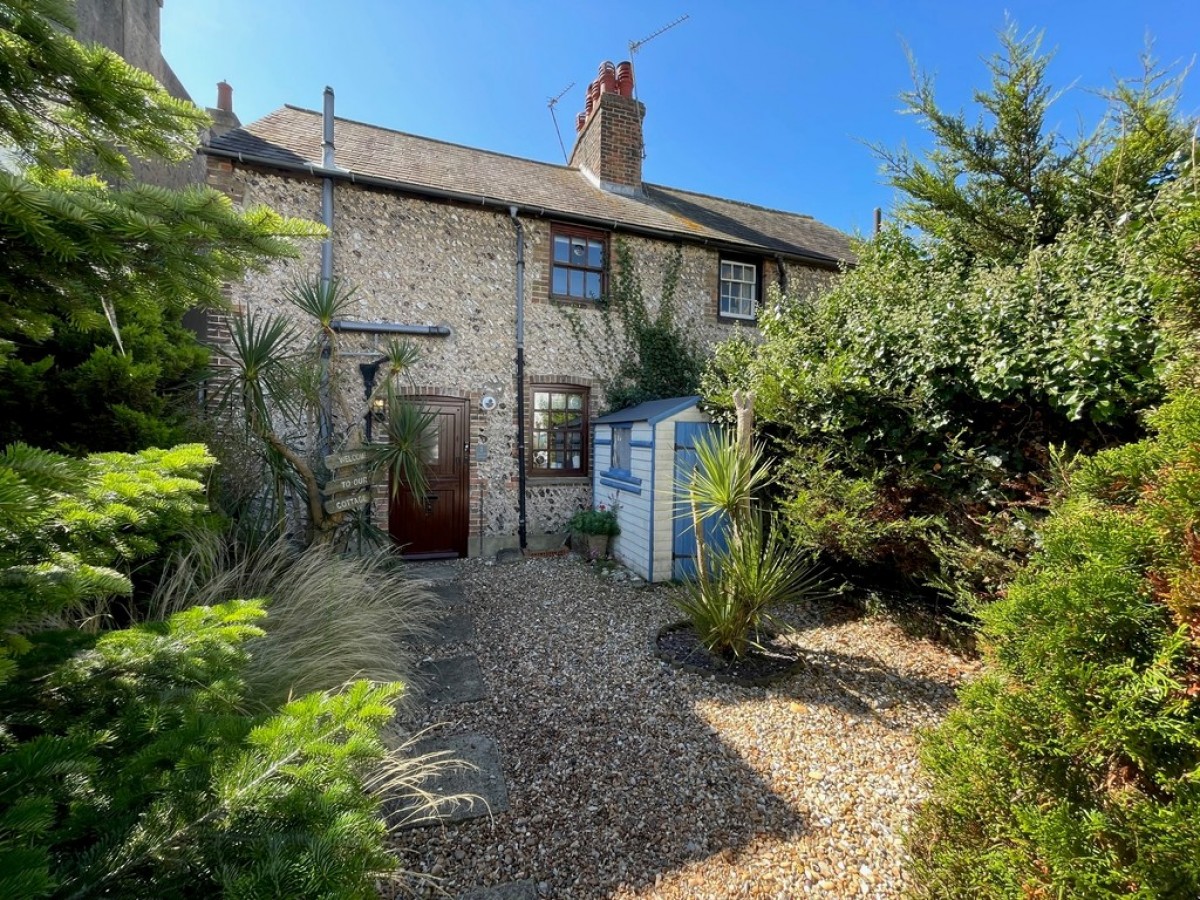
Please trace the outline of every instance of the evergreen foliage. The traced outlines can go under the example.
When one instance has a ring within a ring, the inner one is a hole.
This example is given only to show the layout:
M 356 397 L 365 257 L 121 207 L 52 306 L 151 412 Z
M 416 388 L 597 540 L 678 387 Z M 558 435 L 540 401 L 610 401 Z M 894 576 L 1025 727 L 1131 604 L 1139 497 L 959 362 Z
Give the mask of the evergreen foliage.
M 168 450 L 150 450 L 135 454 L 108 453 L 77 460 L 16 443 L 0 454 L 0 636 L 20 646 L 24 642 L 6 631 L 70 610 L 102 612 L 111 597 L 131 595 L 134 577 L 145 578 L 156 570 L 157 557 L 170 551 L 188 531 L 203 525 L 210 515 L 202 497 L 202 477 L 213 461 L 202 445 L 184 445 Z
M 84 47 L 62 29 L 70 26 L 69 5 L 55 0 L 20 0 L 0 8 L 0 148 L 15 163 L 0 167 L 0 412 L 0 444 L 18 440 L 65 449 L 130 449 L 176 440 L 183 416 L 163 395 L 179 392 L 201 374 L 206 355 L 178 322 L 191 306 L 224 306 L 220 285 L 273 258 L 295 254 L 291 239 L 321 233 L 318 225 L 284 218 L 262 207 L 239 214 L 225 196 L 201 185 L 177 191 L 136 183 L 114 188 L 105 178 L 128 176 L 130 158 L 181 160 L 193 151 L 206 118 L 200 109 L 171 97 L 149 76 L 102 47 Z M 74 395 L 81 395 L 84 406 L 77 416 Z M 30 405 L 32 395 L 45 405 Z
M 1200 187 L 1193 164 L 1142 209 L 1137 237 L 1162 304 L 1162 321 L 1175 359 L 1167 374 L 1168 401 L 1148 416 L 1152 437 L 1077 460 L 1064 474 L 1065 496 L 1042 526 L 1039 551 L 999 601 L 979 611 L 989 671 L 960 694 L 961 706 L 924 741 L 923 757 L 933 792 L 909 839 L 922 895 L 1021 898 L 1050 896 L 1166 898 L 1200 896 L 1200 677 L 1200 403 L 1194 328 L 1200 308 Z
M 1012 585 L 1006 597 L 981 612 L 990 672 L 961 693 L 961 705 L 926 743 L 923 760 L 933 779 L 933 797 L 918 821 L 913 845 L 925 896 L 1031 897 L 1193 897 L 1200 891 L 1200 669 L 1200 545 L 1195 530 L 1200 513 L 1200 394 L 1186 390 L 1152 416 L 1156 436 L 1082 461 L 1072 476 L 1070 494 L 1046 523 L 1040 553 Z
M 1045 78 L 1052 55 L 1041 53 L 1042 33 L 1023 33 L 1011 22 L 999 35 L 1000 51 L 988 60 L 991 84 L 972 95 L 980 116 L 972 123 L 964 112 L 951 113 L 938 106 L 932 78 L 912 63 L 914 87 L 901 95 L 905 112 L 922 120 L 933 140 L 933 149 L 922 160 L 906 149 L 875 148 L 890 183 L 902 193 L 900 217 L 969 258 L 1015 263 L 1033 248 L 1051 244 L 1071 220 L 1100 215 L 1114 220 L 1138 201 L 1150 198 L 1161 181 L 1171 178 L 1191 133 L 1186 123 L 1172 115 L 1180 80 L 1164 77 L 1147 53 L 1140 79 L 1120 82 L 1108 95 L 1111 109 L 1092 134 L 1073 141 L 1048 129 L 1047 116 L 1057 96 Z
M 996 595 L 1035 546 L 1037 525 L 1055 490 L 1054 474 L 1062 459 L 1141 436 L 1140 414 L 1161 400 L 1176 338 L 1165 333 L 1153 245 L 1177 219 L 1160 215 L 1155 200 L 1187 171 L 1183 154 L 1192 124 L 1175 114 L 1175 82 L 1148 65 L 1140 81 L 1117 84 L 1108 115 L 1087 142 L 1070 149 L 1044 126 L 1051 95 L 1037 37 L 1021 37 L 1012 27 L 1001 35 L 1002 53 L 991 62 L 992 85 L 976 93 L 980 122 L 937 108 L 929 80 L 921 75 L 907 101 L 929 126 L 935 149 L 922 161 L 903 151 L 884 154 L 885 166 L 904 195 L 899 218 L 921 232 L 892 227 L 857 246 L 859 261 L 824 294 L 810 301 L 774 296 L 761 313 L 762 345 L 736 339 L 719 348 L 703 379 L 705 398 L 727 417 L 734 389 L 754 390 L 762 429 L 779 455 L 780 503 L 794 539 L 825 554 L 869 587 L 886 592 L 923 585 L 968 606 Z
M 411 747 L 388 751 L 379 738 L 403 691 L 399 682 L 347 681 L 348 677 L 393 677 L 406 669 L 397 642 L 421 633 L 431 615 L 424 597 L 381 557 L 346 561 L 320 547 L 297 559 L 281 543 L 238 568 L 219 553 L 208 569 L 197 564 L 197 547 L 213 544 L 199 479 L 213 461 L 201 445 L 76 459 L 16 444 L 0 456 L 0 770 L 0 896 L 43 896 L 375 896 L 375 876 L 395 868 L 378 808 L 380 790 L 414 798 L 411 816 L 425 816 L 437 800 L 424 791 L 423 780 L 452 761 L 409 758 Z M 50 629 L 69 605 L 99 607 L 111 596 L 134 594 L 136 579 L 165 568 L 169 575 L 151 607 L 135 594 L 140 616 L 185 606 L 162 620 L 94 634 Z M 263 601 L 227 600 L 241 589 L 278 597 L 275 615 L 264 618 Z
M 374 777 L 387 754 L 377 733 L 392 716 L 399 685 L 374 686 L 361 681 L 335 694 L 308 694 L 272 714 L 248 716 L 243 671 L 249 642 L 260 636 L 261 603 L 235 601 L 215 607 L 197 607 L 176 614 L 163 623 L 109 632 L 83 651 L 54 634 L 40 636 L 0 700 L 5 726 L 0 746 L 0 891 L 4 896 L 241 897 L 294 896 L 374 897 L 374 876 L 395 866 L 383 843 L 386 827 L 363 783 Z

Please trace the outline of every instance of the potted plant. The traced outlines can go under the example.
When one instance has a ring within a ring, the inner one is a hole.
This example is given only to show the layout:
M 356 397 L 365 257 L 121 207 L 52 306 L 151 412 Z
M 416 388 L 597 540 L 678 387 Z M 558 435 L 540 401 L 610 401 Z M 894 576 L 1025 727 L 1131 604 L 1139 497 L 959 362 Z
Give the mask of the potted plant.
M 601 503 L 597 508 L 582 509 L 576 512 L 567 525 L 575 539 L 576 550 L 583 550 L 588 559 L 598 559 L 607 557 L 609 538 L 620 533 L 616 511 Z

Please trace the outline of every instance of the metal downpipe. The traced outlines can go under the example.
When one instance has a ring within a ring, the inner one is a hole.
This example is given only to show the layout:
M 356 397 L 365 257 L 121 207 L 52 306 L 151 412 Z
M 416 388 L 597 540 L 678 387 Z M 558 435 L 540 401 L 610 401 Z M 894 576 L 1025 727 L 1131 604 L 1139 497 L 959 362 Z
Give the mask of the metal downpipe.
M 320 281 L 322 289 L 326 290 L 330 288 L 333 276 L 333 204 L 334 188 L 333 179 L 327 176 L 322 181 L 322 221 L 327 230 L 327 236 L 321 243 Z M 333 420 L 331 376 L 329 369 L 330 349 L 327 345 L 322 351 L 322 367 L 320 378 L 321 412 L 318 425 L 318 438 L 323 454 L 329 454 L 332 449 Z M 334 149 L 334 93 L 331 87 L 326 86 L 323 98 L 323 167 L 328 170 L 333 169 L 335 164 Z
M 527 547 L 527 519 L 526 498 L 527 456 L 525 418 L 524 353 L 524 277 L 525 273 L 524 230 L 517 214 L 519 209 L 515 206 L 509 206 L 509 212 L 516 231 L 516 378 L 518 469 L 518 524 L 519 546 L 523 553 Z

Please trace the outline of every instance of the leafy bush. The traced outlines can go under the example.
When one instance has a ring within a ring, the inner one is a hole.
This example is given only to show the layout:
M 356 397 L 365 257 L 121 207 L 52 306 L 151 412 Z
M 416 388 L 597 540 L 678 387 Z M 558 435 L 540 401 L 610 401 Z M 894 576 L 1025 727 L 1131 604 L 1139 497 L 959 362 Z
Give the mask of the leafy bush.
M 1052 499 L 1056 454 L 1089 453 L 1142 436 L 1141 414 L 1161 400 L 1174 346 L 1187 329 L 1164 333 L 1162 280 L 1155 261 L 1169 249 L 1182 267 L 1193 250 L 1177 210 L 1163 209 L 1162 197 L 1187 178 L 1186 149 L 1194 123 L 1176 113 L 1178 82 L 1147 66 L 1141 77 L 1108 91 L 1110 109 L 1091 137 L 1074 146 L 1048 128 L 1046 113 L 1052 95 L 1038 35 L 1021 36 L 1012 26 L 1000 35 L 1001 51 L 987 62 L 991 83 L 974 93 L 979 117 L 938 109 L 931 80 L 921 73 L 903 99 L 929 130 L 934 148 L 920 160 L 906 150 L 879 151 L 892 184 L 901 191 L 896 224 L 857 246 L 858 262 L 819 298 L 771 297 L 759 313 L 764 343 L 732 342 L 718 351 L 705 374 L 702 393 L 719 414 L 728 415 L 734 390 L 753 390 L 762 431 L 782 461 L 780 498 L 792 536 L 878 587 L 927 586 L 968 606 L 997 594 L 1035 545 L 1036 526 Z
M 309 693 L 275 711 L 252 716 L 244 711 L 256 704 L 244 677 L 251 643 L 262 638 L 263 611 L 257 602 L 235 601 L 215 607 L 197 607 L 174 614 L 167 621 L 107 633 L 79 651 L 79 634 L 43 633 L 23 658 L 20 672 L 0 694 L 3 722 L 0 749 L 0 895 L 12 897 L 66 896 L 306 896 L 375 897 L 374 877 L 396 866 L 384 843 L 387 828 L 367 787 L 387 785 L 446 763 L 408 760 L 381 744 L 378 732 L 391 718 L 401 685 L 357 682 L 336 693 Z
M 923 758 L 933 781 L 933 796 L 917 822 L 912 847 L 924 895 L 996 897 L 1194 897 L 1200 892 L 1200 644 L 1200 395 L 1185 390 L 1151 417 L 1156 437 L 1081 461 L 1071 480 L 1070 495 L 1045 522 L 1041 550 L 1002 600 L 980 612 L 991 672 L 962 692 L 960 708 L 926 741 Z
M 1045 508 L 1052 448 L 1058 444 L 1085 451 L 1138 434 L 1137 413 L 1161 398 L 1163 359 L 1152 275 L 1144 257 L 1131 252 L 1132 239 L 1095 223 L 1069 227 L 1053 245 L 1034 250 L 1021 266 L 963 265 L 935 246 L 890 229 L 861 247 L 860 263 L 815 303 L 779 302 L 760 316 L 766 341 L 759 348 L 735 347 L 720 355 L 705 377 L 708 399 L 724 408 L 736 387 L 755 390 L 760 420 L 784 459 L 782 507 L 796 539 L 844 560 L 887 567 L 926 582 L 953 573 L 939 560 L 942 534 L 954 535 L 983 550 L 992 545 L 992 558 L 1021 558 L 1021 511 Z
M 615 536 L 620 533 L 616 511 L 608 508 L 603 504 L 595 508 L 582 509 L 576 512 L 569 521 L 567 526 L 569 531 L 582 534 L 603 535 Z

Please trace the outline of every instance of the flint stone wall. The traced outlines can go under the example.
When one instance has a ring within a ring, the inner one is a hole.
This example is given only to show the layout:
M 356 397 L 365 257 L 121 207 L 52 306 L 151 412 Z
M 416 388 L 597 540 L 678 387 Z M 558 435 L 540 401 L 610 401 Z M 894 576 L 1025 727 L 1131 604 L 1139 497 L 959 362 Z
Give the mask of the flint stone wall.
M 356 289 L 347 319 L 449 326 L 449 337 L 415 336 L 422 357 L 406 378 L 408 392 L 468 398 L 470 413 L 470 554 L 489 553 L 518 542 L 515 364 L 515 230 L 510 217 L 496 211 L 402 196 L 392 192 L 339 183 L 335 186 L 334 273 Z M 526 243 L 525 350 L 528 410 L 531 405 L 530 383 L 564 382 L 591 387 L 591 417 L 601 414 L 602 384 L 616 362 L 598 309 L 549 301 L 550 219 L 522 217 Z M 320 220 L 321 184 L 317 180 L 253 170 L 210 157 L 208 180 L 244 207 L 266 205 L 285 215 Z M 684 244 L 676 300 L 681 318 L 706 346 L 729 337 L 739 329 L 757 339 L 756 328 L 719 322 L 717 316 L 718 253 L 711 249 Z M 230 288 L 236 309 L 287 314 L 307 326 L 283 298 L 291 283 L 319 275 L 319 242 L 305 245 L 299 259 L 276 263 Z M 530 478 L 527 493 L 527 533 L 532 537 L 561 533 L 574 510 L 592 503 L 589 478 Z M 341 340 L 346 406 L 356 415 L 365 412 L 358 363 L 378 353 L 388 336 L 345 334 Z M 677 244 L 620 234 L 630 248 L 652 309 L 659 301 L 662 270 Z M 788 264 L 787 276 L 792 295 L 827 284 L 831 272 Z M 387 529 L 386 490 L 377 490 L 376 523 Z M 778 277 L 774 260 L 764 264 L 764 289 Z M 484 412 L 479 404 L 485 394 L 497 398 L 495 409 Z

